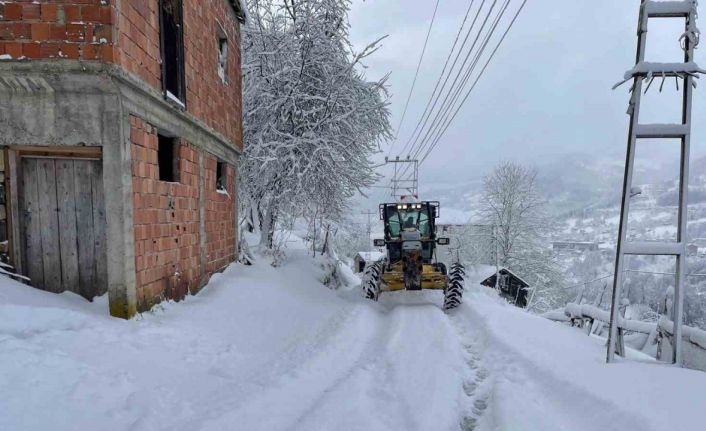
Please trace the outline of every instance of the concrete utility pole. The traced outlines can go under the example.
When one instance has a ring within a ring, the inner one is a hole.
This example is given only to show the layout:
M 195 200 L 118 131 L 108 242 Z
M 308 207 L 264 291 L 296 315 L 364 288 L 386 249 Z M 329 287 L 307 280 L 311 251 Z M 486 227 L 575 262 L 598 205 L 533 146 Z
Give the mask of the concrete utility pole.
M 368 252 L 372 252 L 372 221 L 371 217 L 374 215 L 379 214 L 375 211 L 362 211 L 361 214 L 363 215 L 367 215 L 367 224 L 368 246 Z
M 674 328 L 672 363 L 682 365 L 682 330 L 686 252 L 686 234 L 688 177 L 690 146 L 693 79 L 701 71 L 693 62 L 695 48 L 698 42 L 698 30 L 695 22 L 697 14 L 696 0 L 669 1 L 658 2 L 649 0 L 641 0 L 639 20 L 636 64 L 623 83 L 633 79 L 632 94 L 629 107 L 630 122 L 621 207 L 621 214 L 615 266 L 610 325 L 606 361 L 613 362 L 616 352 L 624 352 L 620 327 L 620 311 L 625 255 L 675 256 L 676 260 L 676 276 L 673 308 Z M 679 139 L 681 143 L 679 210 L 676 242 L 626 241 L 630 199 L 633 194 L 632 180 L 634 167 L 635 149 L 639 139 Z M 645 124 L 639 122 L 639 117 L 644 84 L 646 93 L 655 78 L 663 82 L 665 78 L 674 78 L 679 89 L 679 80 L 682 80 L 682 119 L 680 124 Z M 684 53 L 684 63 L 646 63 L 645 54 L 649 18 L 677 18 L 685 20 L 685 32 L 681 39 Z

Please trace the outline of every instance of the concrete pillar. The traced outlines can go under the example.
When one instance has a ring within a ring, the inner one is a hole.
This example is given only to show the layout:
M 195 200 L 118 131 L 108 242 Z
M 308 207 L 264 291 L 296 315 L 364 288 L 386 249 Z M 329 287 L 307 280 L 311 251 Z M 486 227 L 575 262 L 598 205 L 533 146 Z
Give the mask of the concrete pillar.
M 116 96 L 114 102 L 103 107 L 103 165 L 107 230 L 107 257 L 109 308 L 112 316 L 128 319 L 136 314 L 136 286 L 134 232 L 133 219 L 132 160 L 130 134 L 131 127 L 129 112 L 124 112 L 120 97 Z

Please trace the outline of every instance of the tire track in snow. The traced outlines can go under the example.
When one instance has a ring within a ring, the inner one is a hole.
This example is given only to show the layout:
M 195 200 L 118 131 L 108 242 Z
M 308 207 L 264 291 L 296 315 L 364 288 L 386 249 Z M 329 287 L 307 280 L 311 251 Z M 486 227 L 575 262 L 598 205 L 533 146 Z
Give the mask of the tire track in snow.
M 342 378 L 334 381 L 289 430 L 300 431 L 341 429 L 346 430 L 378 430 L 382 431 L 405 430 L 457 430 L 457 403 L 462 391 L 460 375 L 463 359 L 460 344 L 444 313 L 427 299 L 421 304 L 382 304 L 388 311 L 382 315 L 381 325 L 382 337 L 378 339 L 379 344 L 370 356 L 366 356 Z M 458 361 L 458 373 L 449 372 L 455 356 Z
M 333 313 L 330 318 L 292 340 L 279 356 L 257 368 L 259 373 L 242 381 L 227 379 L 205 399 L 198 401 L 203 409 L 198 419 L 181 421 L 175 430 L 226 430 L 230 429 L 312 431 L 316 430 L 415 431 L 459 431 L 460 402 L 463 398 L 463 376 L 467 367 L 459 337 L 447 316 L 435 303 L 437 296 L 407 294 L 387 297 L 378 304 L 352 300 Z
M 265 367 L 268 372 L 243 386 L 250 394 L 244 397 L 241 390 L 235 397 L 232 389 L 221 394 L 224 398 L 214 397 L 218 406 L 206 414 L 207 421 L 184 426 L 183 429 L 194 429 L 213 430 L 229 429 L 236 424 L 242 429 L 254 430 L 282 430 L 291 428 L 332 390 L 354 372 L 365 365 L 365 360 L 382 345 L 381 317 L 370 308 L 359 304 L 354 304 L 346 308 L 331 321 L 323 323 L 314 335 L 304 340 L 299 340 L 279 358 Z
M 311 331 L 298 336 L 282 349 L 277 356 L 260 365 L 251 376 L 239 381 L 229 379 L 220 387 L 212 392 L 208 398 L 200 401 L 206 407 L 197 418 L 182 422 L 177 429 L 182 430 L 211 430 L 231 429 L 235 424 L 239 428 L 255 430 L 259 429 L 256 420 L 254 428 L 247 428 L 236 412 L 243 410 L 247 413 L 255 411 L 250 408 L 269 393 L 275 392 L 288 382 L 294 381 L 311 365 L 311 361 L 318 357 L 314 352 L 319 351 L 320 354 L 328 353 L 321 346 L 338 343 L 334 340 L 340 333 L 339 328 L 347 326 L 348 322 L 358 318 L 359 310 L 354 307 L 345 307 L 338 311 Z M 259 410 L 260 414 L 276 409 L 276 404 Z
M 398 313 L 375 313 L 380 319 L 378 324 L 379 336 L 376 340 L 376 344 L 361 355 L 358 362 L 342 377 L 331 382 L 327 388 L 296 421 L 287 430 L 340 429 L 351 430 L 380 430 L 415 429 L 409 419 L 409 407 L 398 401 L 398 397 L 391 386 L 393 364 L 386 353 L 391 339 L 395 338 L 400 328 L 405 326 L 405 315 Z
M 388 294 L 381 303 L 388 307 L 391 316 L 399 315 L 399 323 L 387 345 L 386 354 L 390 363 L 391 381 L 393 390 L 405 405 L 412 423 L 407 429 L 424 431 L 429 430 L 458 430 L 459 406 L 463 397 L 463 378 L 466 368 L 463 347 L 455 330 L 448 318 L 439 305 L 440 295 L 436 292 L 426 291 L 422 292 L 402 292 L 397 295 Z

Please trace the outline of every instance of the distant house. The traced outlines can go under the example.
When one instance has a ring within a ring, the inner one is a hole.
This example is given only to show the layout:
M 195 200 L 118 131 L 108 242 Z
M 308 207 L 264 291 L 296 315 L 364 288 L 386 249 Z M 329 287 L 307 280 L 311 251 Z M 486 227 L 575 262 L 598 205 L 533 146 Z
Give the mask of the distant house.
M 359 274 L 365 270 L 366 264 L 370 263 L 375 262 L 383 258 L 385 255 L 384 253 L 377 251 L 373 251 L 369 252 L 358 252 L 354 259 L 354 271 Z
M 562 251 L 580 251 L 578 252 L 597 251 L 599 248 L 599 244 L 596 242 L 570 241 L 554 241 L 553 244 L 553 250 L 557 252 Z
M 506 268 L 501 268 L 498 272 L 500 276 L 498 287 L 502 296 L 518 307 L 523 308 L 527 306 L 528 298 L 529 284 L 518 276 Z M 487 287 L 494 288 L 496 284 L 496 272 L 481 282 L 480 284 Z
M 437 233 L 451 234 L 464 232 L 468 227 L 464 224 L 445 224 L 437 224 Z

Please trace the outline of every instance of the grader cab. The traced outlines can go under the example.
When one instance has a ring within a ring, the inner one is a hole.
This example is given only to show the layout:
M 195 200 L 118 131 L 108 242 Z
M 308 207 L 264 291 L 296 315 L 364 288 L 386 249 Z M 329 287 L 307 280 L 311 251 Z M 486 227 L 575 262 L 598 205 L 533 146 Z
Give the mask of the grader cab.
M 384 224 L 385 238 L 374 240 L 375 247 L 386 247 L 387 257 L 368 266 L 363 283 L 364 294 L 369 299 L 377 301 L 381 292 L 405 290 L 409 291 L 427 289 L 440 290 L 444 291 L 444 309 L 451 309 L 460 305 L 463 292 L 463 282 L 464 270 L 462 265 L 458 262 L 453 263 L 449 272 L 445 264 L 437 261 L 437 245 L 449 245 L 449 239 L 437 237 L 436 220 L 439 215 L 440 203 L 435 201 L 407 203 L 384 203 L 379 206 L 380 217 Z

